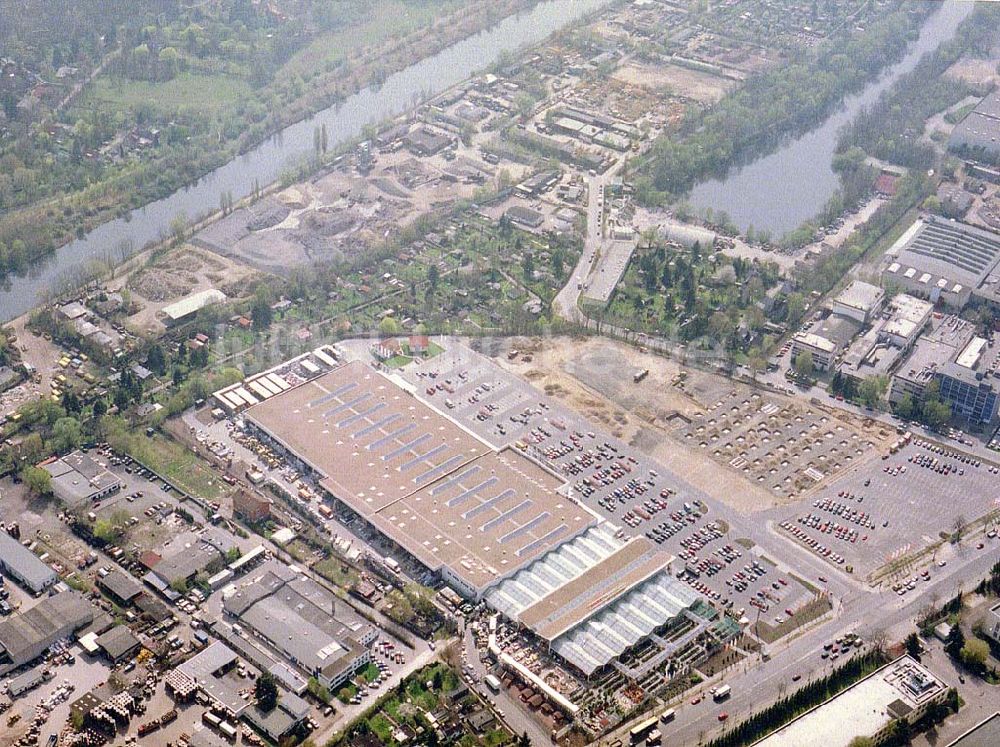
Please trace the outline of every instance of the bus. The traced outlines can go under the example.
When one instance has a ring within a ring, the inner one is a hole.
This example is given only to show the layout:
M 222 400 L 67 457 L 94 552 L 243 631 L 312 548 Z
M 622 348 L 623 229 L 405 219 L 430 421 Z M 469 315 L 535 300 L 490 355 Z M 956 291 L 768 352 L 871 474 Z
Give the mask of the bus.
M 654 728 L 658 722 L 658 718 L 654 717 L 640 723 L 631 729 L 629 733 L 630 739 L 630 744 L 634 745 L 644 741 L 647 736 Z
M 495 693 L 499 693 L 501 686 L 499 679 L 495 675 L 489 674 L 484 679 L 485 684 L 489 687 L 491 691 Z

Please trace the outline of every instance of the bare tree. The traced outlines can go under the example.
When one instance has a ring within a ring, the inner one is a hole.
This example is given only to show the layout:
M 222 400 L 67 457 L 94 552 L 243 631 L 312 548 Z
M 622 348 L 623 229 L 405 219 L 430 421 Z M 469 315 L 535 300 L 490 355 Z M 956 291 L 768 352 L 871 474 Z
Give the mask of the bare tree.
M 954 521 L 954 530 L 953 541 L 956 543 L 960 543 L 962 538 L 963 532 L 967 524 L 967 520 L 963 514 L 958 514 Z
M 876 628 L 871 632 L 870 639 L 871 643 L 874 650 L 880 653 L 884 653 L 887 650 L 888 638 L 886 631 L 880 628 Z
M 123 263 L 131 256 L 135 249 L 134 241 L 131 238 L 127 237 L 121 239 L 114 244 L 114 251 L 117 256 L 119 262 Z

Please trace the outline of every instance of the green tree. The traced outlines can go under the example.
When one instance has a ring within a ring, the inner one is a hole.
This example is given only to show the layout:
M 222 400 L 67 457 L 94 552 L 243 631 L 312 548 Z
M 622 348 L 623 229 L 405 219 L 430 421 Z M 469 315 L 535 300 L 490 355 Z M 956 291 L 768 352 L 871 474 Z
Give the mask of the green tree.
M 969 668 L 977 672 L 981 672 L 989 656 L 990 652 L 989 646 L 987 642 L 977 637 L 973 637 L 965 642 L 960 651 L 960 658 Z
M 874 747 L 875 743 L 870 737 L 864 736 L 857 736 L 848 743 L 848 747 Z
M 60 453 L 67 452 L 78 447 L 82 442 L 83 437 L 80 423 L 76 418 L 70 417 L 62 417 L 54 423 L 51 442 L 53 450 Z
M 262 711 L 268 712 L 274 709 L 278 701 L 278 690 L 276 681 L 273 675 L 269 672 L 265 672 L 258 677 L 255 686 L 255 698 L 259 707 Z
M 41 468 L 29 465 L 22 469 L 20 476 L 23 482 L 28 489 L 30 494 L 39 497 L 46 497 L 52 495 L 51 476 L 49 472 Z
M 310 677 L 307 684 L 308 689 L 311 694 L 323 703 L 329 703 L 331 696 L 329 690 L 320 683 L 319 680 L 314 677 Z
M 904 644 L 907 652 L 910 656 L 918 661 L 920 661 L 922 650 L 922 646 L 916 633 L 917 632 L 911 632 L 904 641 Z
M 860 384 L 858 392 L 861 399 L 866 406 L 873 408 L 879 405 L 888 386 L 888 381 L 885 377 L 873 376 L 868 376 Z
M 814 360 L 811 351 L 806 350 L 799 352 L 794 361 L 794 367 L 795 371 L 799 376 L 807 379 L 812 377 L 814 370 Z
M 906 391 L 896 404 L 894 410 L 899 417 L 905 420 L 909 420 L 913 418 L 915 413 L 915 405 L 912 395 Z
M 389 316 L 385 316 L 379 323 L 379 329 L 382 334 L 387 335 L 395 335 L 399 334 L 399 325 L 393 317 Z

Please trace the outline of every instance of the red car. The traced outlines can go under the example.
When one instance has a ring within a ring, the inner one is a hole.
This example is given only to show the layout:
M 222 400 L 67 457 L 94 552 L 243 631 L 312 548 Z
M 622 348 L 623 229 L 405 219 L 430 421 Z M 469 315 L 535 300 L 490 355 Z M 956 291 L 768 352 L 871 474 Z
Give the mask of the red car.
M 691 700 L 691 705 L 696 705 L 700 703 L 703 698 L 703 696 L 702 695 L 698 695 Z
M 721 722 L 725 722 L 728 718 L 728 713 L 724 712 L 723 712 L 718 715 L 718 720 Z

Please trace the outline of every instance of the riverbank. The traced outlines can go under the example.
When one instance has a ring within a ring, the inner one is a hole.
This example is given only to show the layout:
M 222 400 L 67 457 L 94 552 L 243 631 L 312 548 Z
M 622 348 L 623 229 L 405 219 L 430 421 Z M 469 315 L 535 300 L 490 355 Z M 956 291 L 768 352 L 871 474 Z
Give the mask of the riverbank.
M 713 110 L 703 117 L 705 128 L 699 130 L 693 121 L 684 131 L 698 134 L 684 137 L 681 145 L 657 148 L 643 170 L 644 182 L 636 185 L 644 201 L 656 204 L 667 200 L 667 193 L 682 194 L 691 190 L 687 201 L 693 210 L 725 214 L 725 218 L 743 232 L 751 227 L 776 237 L 794 229 L 820 213 L 841 182 L 831 166 L 839 129 L 916 65 L 921 57 L 952 36 L 959 24 L 972 9 L 967 3 L 949 3 L 916 17 L 900 11 L 887 15 L 856 38 L 824 42 L 820 50 L 837 43 L 843 57 L 853 59 L 853 71 L 845 75 L 829 70 L 830 56 L 815 52 L 810 59 L 761 77 L 754 87 L 753 101 L 734 101 L 723 112 Z M 716 141 L 731 129 L 746 135 L 728 140 L 726 157 L 720 159 Z M 742 160 L 747 164 L 690 187 L 694 182 Z M 768 102 L 785 100 L 784 107 L 773 107 Z M 793 104 L 795 117 L 782 111 Z M 748 116 L 758 125 L 750 127 Z
M 294 167 L 315 157 L 315 135 L 325 127 L 328 134 L 329 152 L 370 132 L 372 127 L 413 109 L 425 96 L 436 95 L 468 79 L 472 72 L 484 69 L 506 55 L 538 43 L 568 25 L 611 4 L 611 0 L 544 0 L 528 10 L 507 17 L 496 25 L 452 45 L 386 78 L 380 85 L 367 88 L 308 119 L 295 123 L 241 156 L 235 158 L 190 185 L 123 217 L 101 224 L 83 238 L 71 242 L 33 268 L 31 275 L 8 279 L 8 286 L 0 291 L 0 314 L 5 320 L 20 315 L 44 299 L 54 286 L 66 287 L 65 278 L 94 260 L 108 260 L 109 247 L 116 247 L 125 239 L 138 248 L 165 240 L 178 216 L 199 220 L 220 203 L 220 194 L 237 201 L 276 181 Z
M 492 26 L 503 19 L 537 5 L 540 0 L 474 0 L 444 18 L 431 21 L 400 37 L 391 37 L 386 43 L 362 45 L 363 38 L 354 41 L 356 48 L 349 47 L 333 70 L 305 69 L 321 50 L 303 49 L 301 62 L 295 57 L 287 64 L 304 68 L 296 74 L 311 78 L 298 98 L 263 107 L 264 118 L 243 121 L 238 129 L 220 124 L 213 138 L 204 133 L 179 146 L 167 141 L 171 133 L 163 132 L 163 144 L 140 151 L 138 160 L 129 161 L 86 187 L 10 211 L 0 218 L 0 245 L 8 249 L 0 255 L 0 274 L 9 271 L 25 273 L 67 244 L 114 218 L 130 219 L 132 212 L 190 185 L 233 159 L 248 153 L 282 130 L 344 100 L 402 70 Z M 197 116 L 226 117 L 225 111 L 246 105 L 245 93 L 220 105 L 208 99 L 199 106 L 207 111 Z M 168 84 L 156 83 L 141 98 L 129 97 L 119 91 L 115 96 L 121 106 L 139 106 L 144 98 L 159 99 L 158 89 Z M 251 100 L 274 104 L 270 85 L 249 93 Z M 215 83 L 202 76 L 191 84 L 196 90 Z M 212 88 L 208 95 L 226 100 L 228 90 Z M 225 197 L 224 192 L 213 196 L 213 205 Z M 176 102 L 179 109 L 186 105 L 186 96 Z M 340 41 L 348 45 L 353 41 L 349 38 Z M 221 134 L 233 130 L 232 137 Z

